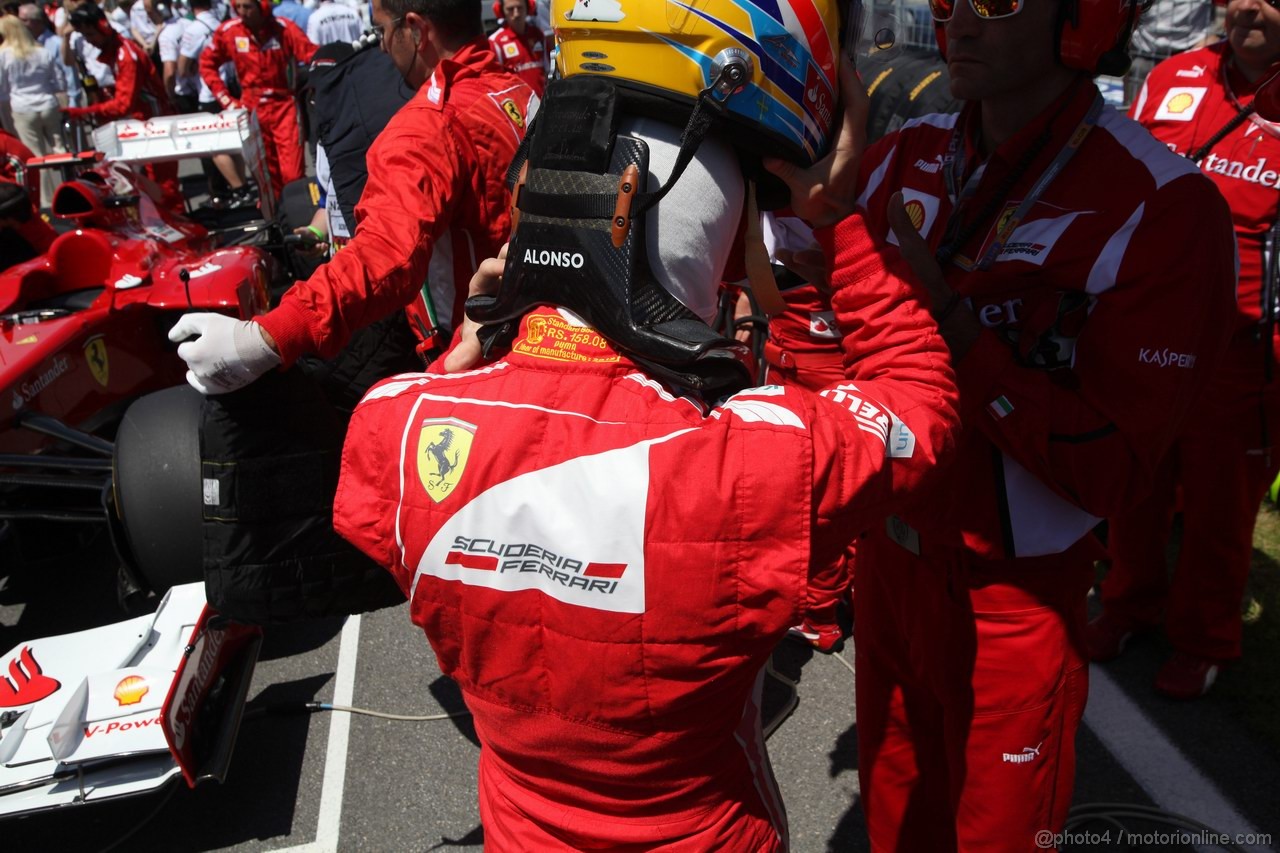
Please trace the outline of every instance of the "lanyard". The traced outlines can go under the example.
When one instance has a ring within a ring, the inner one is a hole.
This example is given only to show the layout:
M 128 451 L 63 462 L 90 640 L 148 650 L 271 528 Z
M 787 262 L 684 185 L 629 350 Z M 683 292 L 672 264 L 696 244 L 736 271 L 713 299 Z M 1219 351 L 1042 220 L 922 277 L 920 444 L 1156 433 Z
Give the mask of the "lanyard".
M 1256 114 L 1252 109 L 1252 96 L 1249 105 L 1243 105 L 1231 87 L 1229 75 L 1228 62 L 1225 57 L 1220 66 L 1220 76 L 1223 87 L 1232 104 L 1237 110 L 1244 111 L 1247 107 L 1250 111 L 1248 117 L 1249 121 L 1262 132 L 1273 137 L 1280 137 L 1280 131 L 1275 123 L 1267 121 Z
M 1094 101 L 1073 133 L 1012 214 L 999 223 L 992 243 L 977 264 L 963 263 L 957 259 L 957 265 L 970 270 L 987 270 L 1003 249 L 1007 241 L 1049 185 L 1059 174 L 1079 149 L 1091 130 L 1095 127 L 1104 107 L 1102 96 L 1096 93 Z M 964 172 L 964 160 L 961 156 L 963 130 L 958 123 L 952 132 L 943 164 L 948 193 L 953 203 L 952 213 L 947 228 L 948 237 L 938 251 L 937 259 L 941 265 L 949 262 L 967 239 L 956 239 L 956 234 L 960 231 L 961 211 L 976 194 L 986 166 L 978 167 L 961 188 L 957 177 Z

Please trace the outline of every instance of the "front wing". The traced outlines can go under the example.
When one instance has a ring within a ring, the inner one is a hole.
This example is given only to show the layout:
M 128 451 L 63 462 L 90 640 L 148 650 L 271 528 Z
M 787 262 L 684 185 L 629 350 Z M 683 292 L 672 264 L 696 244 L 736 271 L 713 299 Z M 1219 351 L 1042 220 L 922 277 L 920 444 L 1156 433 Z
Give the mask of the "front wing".
M 24 642 L 0 658 L 0 817 L 4 817 L 151 791 L 181 776 L 192 786 L 206 779 L 222 780 L 227 768 L 261 641 L 261 629 L 228 622 L 206 605 L 202 583 L 173 587 L 154 614 L 84 631 Z

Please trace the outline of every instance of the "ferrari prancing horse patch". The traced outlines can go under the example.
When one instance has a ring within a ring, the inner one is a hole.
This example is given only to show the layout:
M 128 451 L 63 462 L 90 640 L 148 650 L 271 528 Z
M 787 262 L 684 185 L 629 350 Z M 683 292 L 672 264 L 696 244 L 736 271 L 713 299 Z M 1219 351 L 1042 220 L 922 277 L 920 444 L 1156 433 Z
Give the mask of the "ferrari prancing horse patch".
M 477 426 L 455 419 L 424 420 L 420 431 L 416 459 L 416 467 L 419 478 L 427 494 L 438 504 L 452 493 L 464 473 Z

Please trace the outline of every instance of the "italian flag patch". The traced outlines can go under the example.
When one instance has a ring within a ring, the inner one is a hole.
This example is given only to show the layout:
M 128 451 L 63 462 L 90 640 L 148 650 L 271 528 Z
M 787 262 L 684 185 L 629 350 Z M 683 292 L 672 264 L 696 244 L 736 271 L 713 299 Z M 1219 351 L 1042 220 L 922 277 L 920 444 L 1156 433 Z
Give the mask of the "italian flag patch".
M 1001 419 L 1012 413 L 1014 407 L 1006 397 L 1002 395 L 989 404 L 988 409 L 995 418 Z

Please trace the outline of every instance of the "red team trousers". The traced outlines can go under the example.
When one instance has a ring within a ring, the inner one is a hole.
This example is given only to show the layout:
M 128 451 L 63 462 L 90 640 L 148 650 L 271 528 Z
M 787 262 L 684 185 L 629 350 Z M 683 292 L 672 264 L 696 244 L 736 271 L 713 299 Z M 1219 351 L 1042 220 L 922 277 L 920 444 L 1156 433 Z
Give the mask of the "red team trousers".
M 1266 382 L 1261 345 L 1249 329 L 1237 334 L 1199 405 L 1192 410 L 1172 450 L 1162 463 L 1152 496 L 1134 509 L 1112 520 L 1109 543 L 1113 566 L 1101 586 L 1105 611 L 1141 627 L 1163 624 L 1174 648 L 1202 658 L 1225 661 L 1241 655 L 1241 605 L 1250 567 L 1254 527 L 1259 504 L 1280 469 L 1280 376 Z M 1184 532 L 1173 578 L 1169 578 L 1166 554 L 1180 484 Z
M 1089 540 L 1053 557 L 988 562 L 946 547 L 915 555 L 878 530 L 858 541 L 858 592 L 854 596 L 860 788 L 874 851 L 1034 851 L 1036 832 L 1063 826 L 1070 806 L 1075 763 L 1074 737 L 1083 713 L 1088 687 L 1087 659 L 1080 634 L 1097 548 Z
M 273 186 L 278 194 L 285 185 L 302 177 L 304 173 L 304 159 L 295 102 L 291 94 L 283 93 L 278 96 L 269 96 L 258 99 L 254 108 L 261 130 L 267 164 Z M 254 103 L 254 99 L 246 93 L 246 104 Z

